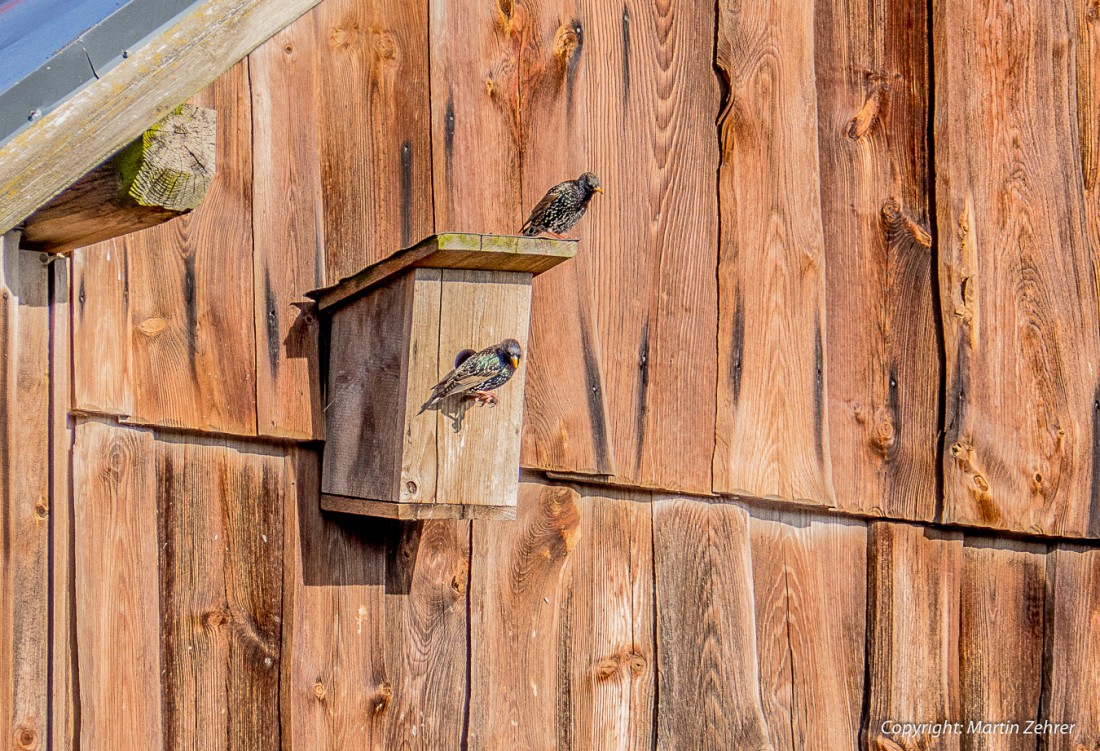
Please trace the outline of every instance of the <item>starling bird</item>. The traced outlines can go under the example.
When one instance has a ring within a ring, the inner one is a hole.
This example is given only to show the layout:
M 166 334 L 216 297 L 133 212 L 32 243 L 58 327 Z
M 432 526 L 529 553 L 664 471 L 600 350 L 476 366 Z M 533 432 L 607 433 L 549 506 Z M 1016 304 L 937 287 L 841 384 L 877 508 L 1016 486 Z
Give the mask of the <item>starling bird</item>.
M 477 352 L 464 349 L 456 357 L 455 368 L 433 387 L 431 396 L 422 406 L 418 414 L 437 405 L 446 398 L 453 395 L 473 395 L 479 404 L 495 405 L 497 398 L 488 392 L 505 384 L 515 372 L 522 356 L 522 348 L 516 340 L 510 338 Z
M 584 214 L 593 195 L 597 192 L 603 192 L 597 177 L 589 172 L 585 172 L 578 179 L 564 181 L 552 187 L 534 208 L 521 230 L 522 235 L 535 236 L 544 232 L 561 239 L 561 234 L 573 228 Z

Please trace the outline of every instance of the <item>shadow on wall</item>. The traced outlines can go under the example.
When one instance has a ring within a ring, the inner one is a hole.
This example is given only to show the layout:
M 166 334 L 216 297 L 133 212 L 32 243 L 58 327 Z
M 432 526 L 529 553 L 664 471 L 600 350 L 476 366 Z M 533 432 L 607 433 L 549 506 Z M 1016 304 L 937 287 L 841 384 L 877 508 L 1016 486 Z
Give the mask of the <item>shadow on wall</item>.
M 299 463 L 311 462 L 314 466 L 299 472 L 297 476 L 310 478 L 310 482 L 300 482 L 296 487 L 299 525 L 298 531 L 302 562 L 303 586 L 383 585 L 386 594 L 408 594 L 416 564 L 424 522 L 392 520 L 322 511 L 319 502 L 319 487 L 316 478 L 317 455 L 303 451 Z

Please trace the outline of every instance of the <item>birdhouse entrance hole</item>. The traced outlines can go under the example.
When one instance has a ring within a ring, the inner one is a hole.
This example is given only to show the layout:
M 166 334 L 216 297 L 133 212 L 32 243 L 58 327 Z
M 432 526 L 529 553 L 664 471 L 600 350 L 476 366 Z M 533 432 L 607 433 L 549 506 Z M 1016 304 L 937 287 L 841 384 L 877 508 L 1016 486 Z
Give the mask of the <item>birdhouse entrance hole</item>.
M 455 355 L 465 349 L 481 350 L 511 337 L 527 352 L 532 277 L 575 255 L 576 242 L 477 235 L 436 235 L 330 287 L 312 293 L 327 327 L 326 439 L 322 476 L 322 506 L 329 510 L 395 518 L 514 518 L 517 493 L 526 357 L 508 382 L 493 392 L 495 406 L 480 405 L 467 396 L 448 397 L 436 408 L 422 410 L 435 385 L 455 367 Z

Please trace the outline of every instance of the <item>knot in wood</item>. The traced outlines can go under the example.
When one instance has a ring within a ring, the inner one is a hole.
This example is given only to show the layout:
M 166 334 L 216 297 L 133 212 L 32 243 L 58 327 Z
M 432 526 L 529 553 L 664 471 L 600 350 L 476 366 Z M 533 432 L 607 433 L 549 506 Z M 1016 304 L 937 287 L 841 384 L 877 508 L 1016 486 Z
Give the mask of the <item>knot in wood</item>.
M 866 136 L 877 122 L 881 119 L 881 115 L 889 89 L 889 84 L 887 78 L 879 76 L 874 79 L 871 88 L 866 97 L 865 102 L 849 122 L 846 129 L 846 135 L 849 139 L 858 140 Z
M 371 28 L 371 50 L 374 61 L 380 64 L 395 64 L 398 57 L 398 46 L 392 33 L 387 30 L 379 28 Z
M 313 689 L 313 694 L 315 699 L 322 702 L 326 699 L 326 689 L 323 683 L 319 681 L 314 684 Z
M 629 656 L 629 664 L 631 671 L 634 675 L 639 675 L 643 673 L 646 667 L 647 663 L 645 656 L 637 652 L 631 652 Z
M 223 609 L 216 609 L 206 613 L 203 619 L 203 623 L 209 628 L 217 628 L 227 623 L 229 619 L 228 615 Z
M 329 31 L 329 41 L 331 46 L 337 49 L 345 49 L 352 46 L 356 41 L 358 37 L 360 28 L 357 22 L 353 21 L 344 26 L 334 26 Z
M 973 483 L 980 491 L 984 492 L 988 492 L 990 486 L 988 482 L 984 476 L 980 474 L 975 474 L 973 477 Z
M 392 685 L 384 680 L 379 685 L 376 693 L 372 700 L 372 704 L 375 714 L 380 714 L 385 712 L 388 707 L 393 695 Z
M 35 515 L 39 520 L 43 520 L 47 518 L 49 513 L 49 506 L 47 500 L 39 500 L 35 505 Z
M 555 38 L 553 54 L 562 62 L 567 62 L 582 43 L 583 35 L 583 30 L 579 21 L 574 20 L 558 28 Z
M 896 441 L 896 430 L 892 416 L 886 408 L 880 408 L 876 417 L 875 427 L 872 431 L 870 440 L 874 451 L 885 458 L 889 453 Z
M 22 751 L 33 751 L 38 748 L 38 736 L 34 729 L 24 724 L 18 727 L 15 737 L 16 748 Z
M 597 679 L 602 681 L 607 680 L 613 676 L 618 670 L 620 662 L 618 656 L 613 655 L 600 659 L 596 665 L 596 675 Z

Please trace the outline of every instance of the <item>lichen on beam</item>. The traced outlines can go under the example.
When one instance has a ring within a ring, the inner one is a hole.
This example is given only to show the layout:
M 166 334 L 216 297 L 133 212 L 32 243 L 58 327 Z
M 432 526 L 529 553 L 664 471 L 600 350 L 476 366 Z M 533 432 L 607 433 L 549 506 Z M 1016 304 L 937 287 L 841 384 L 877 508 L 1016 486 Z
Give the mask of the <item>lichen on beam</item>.
M 113 157 L 86 175 L 27 219 L 23 228 L 23 246 L 32 250 L 60 253 L 159 224 L 196 208 L 203 200 L 216 172 L 216 112 L 212 109 L 185 104 L 180 106 Z
M 53 110 L 38 119 L 0 147 L 0 233 L 15 226 L 109 156 L 120 149 L 194 93 L 213 81 L 263 42 L 317 4 L 318 0 L 207 0 L 139 48 L 129 51 L 128 57 Z

